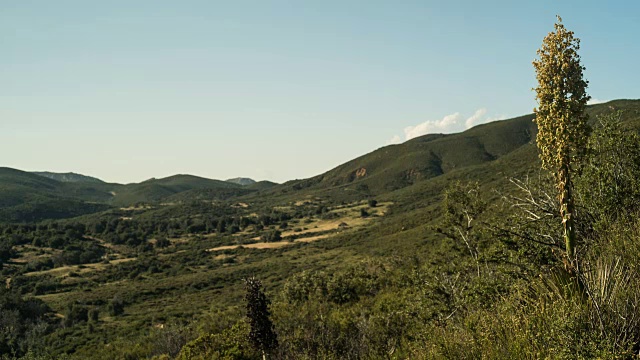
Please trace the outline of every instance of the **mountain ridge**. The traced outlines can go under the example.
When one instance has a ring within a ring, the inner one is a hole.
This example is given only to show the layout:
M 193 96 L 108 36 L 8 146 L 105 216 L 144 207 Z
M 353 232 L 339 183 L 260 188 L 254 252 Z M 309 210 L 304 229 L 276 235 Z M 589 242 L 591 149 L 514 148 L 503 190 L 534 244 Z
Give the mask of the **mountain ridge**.
M 460 133 L 450 134 L 429 134 L 398 144 L 385 146 L 341 164 L 326 172 L 307 179 L 291 180 L 281 184 L 265 181 L 242 185 L 227 181 L 209 179 L 192 175 L 179 174 L 159 179 L 150 179 L 140 183 L 122 184 L 89 181 L 63 182 L 15 169 L 0 168 L 0 200 L 0 220 L 14 217 L 6 217 L 14 206 L 30 207 L 36 213 L 42 203 L 49 209 L 51 202 L 60 201 L 82 208 L 91 203 L 107 207 L 126 206 L 138 203 L 185 202 L 194 201 L 215 201 L 260 194 L 273 199 L 300 196 L 332 196 L 346 200 L 353 200 L 375 197 L 410 187 L 415 184 L 436 178 L 461 169 L 479 167 L 483 171 L 489 168 L 485 166 L 510 154 L 525 156 L 526 160 L 513 160 L 522 167 L 532 161 L 531 149 L 524 152 L 518 151 L 535 143 L 536 128 L 533 113 L 521 116 L 479 125 Z M 593 124 L 597 115 L 620 109 L 623 122 L 629 127 L 640 129 L 640 100 L 616 100 L 587 107 Z M 83 211 L 71 211 L 72 216 Z M 66 217 L 62 211 L 59 217 Z
M 245 186 L 254 184 L 257 182 L 256 181 L 250 178 L 238 177 L 234 178 L 233 178 L 225 180 L 227 182 L 234 183 L 236 184 Z
M 83 182 L 104 183 L 104 181 L 95 177 L 85 175 L 73 172 L 59 173 L 55 172 L 43 171 L 35 171 L 31 173 L 41 176 L 45 177 L 62 182 Z

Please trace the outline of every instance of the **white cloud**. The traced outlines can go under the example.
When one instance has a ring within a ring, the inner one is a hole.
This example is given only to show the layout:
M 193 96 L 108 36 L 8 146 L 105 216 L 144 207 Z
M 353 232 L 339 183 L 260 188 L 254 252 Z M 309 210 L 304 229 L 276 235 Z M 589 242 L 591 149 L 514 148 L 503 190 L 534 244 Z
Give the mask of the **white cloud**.
M 402 142 L 402 140 L 400 136 L 396 135 L 391 138 L 392 139 L 387 140 L 386 145 L 398 144 Z
M 430 120 L 414 126 L 409 126 L 404 129 L 405 140 L 409 140 L 416 137 L 431 133 L 438 133 L 447 132 L 453 129 L 458 128 L 462 118 L 461 114 L 456 112 L 456 113 L 448 115 L 443 118 L 439 120 Z
M 474 115 L 467 119 L 465 123 L 466 129 L 468 129 L 482 122 L 484 115 L 485 117 L 487 110 L 484 108 L 482 108 L 477 110 L 474 114 Z
M 483 108 L 479 108 L 471 117 L 465 119 L 463 115 L 458 112 L 444 116 L 442 119 L 436 120 L 429 120 L 419 124 L 405 127 L 404 132 L 404 141 L 428 134 L 437 133 L 450 133 L 461 132 L 474 126 L 500 119 L 495 117 L 491 118 L 487 117 L 487 109 Z M 392 144 L 396 144 L 402 142 L 402 137 L 395 135 L 394 137 L 387 141 L 387 145 Z

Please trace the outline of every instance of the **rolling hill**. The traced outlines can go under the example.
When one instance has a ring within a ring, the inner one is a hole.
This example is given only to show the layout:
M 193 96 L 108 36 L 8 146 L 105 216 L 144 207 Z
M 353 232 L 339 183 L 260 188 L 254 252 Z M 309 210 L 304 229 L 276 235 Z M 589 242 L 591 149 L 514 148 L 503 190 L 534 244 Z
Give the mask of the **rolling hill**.
M 46 219 L 68 218 L 101 211 L 114 207 L 128 206 L 139 203 L 149 203 L 203 201 L 221 200 L 257 192 L 260 185 L 253 184 L 246 187 L 225 181 L 215 180 L 189 175 L 177 175 L 159 179 L 151 179 L 143 182 L 123 185 L 98 181 L 59 181 L 46 176 L 9 168 L 0 168 L 0 221 L 36 221 Z
M 0 168 L 0 221 L 34 221 L 47 218 L 62 218 L 71 217 L 104 210 L 110 207 L 106 204 L 111 196 L 91 186 L 75 186 L 71 183 L 64 183 L 42 176 L 10 168 Z
M 514 171 L 523 170 L 537 164 L 535 138 L 537 131 L 533 113 L 511 119 L 498 121 L 477 126 L 463 132 L 454 134 L 431 134 L 412 139 L 402 144 L 386 146 L 338 166 L 323 174 L 307 179 L 288 181 L 284 185 L 270 189 L 275 194 L 309 192 L 317 195 L 341 193 L 348 193 L 355 197 L 377 196 L 390 193 L 430 179 L 463 169 L 470 169 L 482 173 L 496 160 L 509 156 L 518 165 L 496 170 L 501 171 Z M 640 129 L 640 100 L 614 100 L 606 103 L 588 106 L 587 111 L 590 115 L 590 123 L 596 125 L 598 115 L 613 111 L 620 111 L 623 123 L 634 129 Z
M 392 197 L 396 194 L 416 193 L 425 190 L 434 184 L 440 184 L 448 174 L 485 181 L 499 174 L 524 172 L 538 165 L 534 143 L 536 131 L 532 113 L 512 119 L 483 124 L 457 134 L 430 134 L 410 140 L 402 144 L 386 146 L 347 162 L 325 173 L 306 179 L 289 181 L 281 185 L 266 181 L 250 183 L 249 179 L 214 180 L 190 175 L 178 175 L 125 185 L 106 183 L 80 175 L 56 174 L 46 177 L 9 168 L 0 168 L 0 219 L 15 221 L 69 217 L 117 206 L 125 206 L 138 203 L 167 203 L 197 201 L 227 200 L 235 197 L 254 198 L 258 201 L 283 201 L 304 196 L 322 196 L 346 201 L 374 197 Z M 635 129 L 640 128 L 640 100 L 614 100 L 606 103 L 588 106 L 588 112 L 594 125 L 599 114 L 619 110 L 624 124 Z
M 218 196 L 227 197 L 219 194 L 246 194 L 241 185 L 219 180 L 215 180 L 189 175 L 175 175 L 166 178 L 158 179 L 152 179 L 136 184 L 129 184 L 122 187 L 116 193 L 113 203 L 120 205 L 125 205 L 142 202 L 182 201 L 197 200 L 212 200 L 218 198 Z

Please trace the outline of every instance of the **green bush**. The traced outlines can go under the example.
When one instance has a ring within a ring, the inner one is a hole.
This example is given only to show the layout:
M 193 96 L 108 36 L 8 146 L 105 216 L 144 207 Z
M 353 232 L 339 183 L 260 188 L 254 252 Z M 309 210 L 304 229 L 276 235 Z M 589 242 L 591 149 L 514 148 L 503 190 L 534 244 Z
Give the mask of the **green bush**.
M 237 323 L 230 328 L 223 331 L 221 333 L 204 335 L 185 345 L 182 349 L 177 358 L 179 360 L 203 360 L 207 359 L 234 360 L 250 360 L 259 358 L 259 356 L 253 348 L 248 344 L 249 327 L 247 323 L 242 321 Z

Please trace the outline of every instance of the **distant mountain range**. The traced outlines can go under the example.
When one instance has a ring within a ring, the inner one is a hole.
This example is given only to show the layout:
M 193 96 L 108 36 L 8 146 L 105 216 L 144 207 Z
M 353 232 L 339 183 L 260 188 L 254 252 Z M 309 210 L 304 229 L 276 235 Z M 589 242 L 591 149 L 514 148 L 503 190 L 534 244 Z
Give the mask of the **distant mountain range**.
M 452 178 L 462 178 L 485 183 L 505 178 L 505 174 L 526 173 L 539 167 L 535 145 L 536 127 L 533 121 L 533 114 L 485 124 L 457 134 L 430 134 L 396 145 L 389 145 L 345 163 L 325 173 L 306 179 L 289 181 L 281 185 L 266 181 L 257 182 L 246 178 L 236 178 L 225 181 L 208 179 L 190 175 L 178 175 L 126 185 L 106 183 L 98 179 L 74 173 L 60 174 L 45 172 L 31 173 L 9 168 L 0 168 L 0 221 L 29 221 L 68 217 L 141 203 L 171 204 L 195 201 L 217 201 L 258 194 L 261 201 L 318 197 L 333 197 L 348 200 L 385 196 L 410 198 L 431 203 L 438 199 L 444 185 Z M 593 123 L 597 115 L 620 109 L 623 122 L 630 128 L 640 129 L 640 100 L 618 100 L 589 106 L 587 110 Z
M 0 221 L 19 222 L 49 219 L 67 218 L 105 210 L 116 207 L 122 207 L 142 203 L 178 203 L 194 201 L 205 201 L 224 200 L 260 191 L 278 185 L 270 182 L 256 182 L 245 186 L 225 181 L 209 179 L 190 175 L 176 175 L 160 179 L 152 179 L 137 183 L 128 184 L 106 183 L 96 178 L 74 173 L 28 172 L 0 166 Z
M 83 182 L 104 183 L 104 181 L 100 179 L 93 177 L 72 172 L 64 173 L 60 173 L 45 171 L 36 171 L 31 173 L 58 181 L 63 182 Z M 250 178 L 240 177 L 224 180 L 227 182 L 244 186 L 252 185 L 257 183 L 256 181 Z M 155 178 L 146 181 L 155 180 Z

